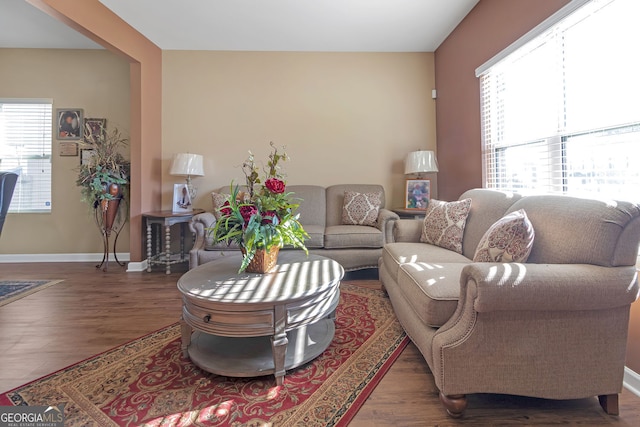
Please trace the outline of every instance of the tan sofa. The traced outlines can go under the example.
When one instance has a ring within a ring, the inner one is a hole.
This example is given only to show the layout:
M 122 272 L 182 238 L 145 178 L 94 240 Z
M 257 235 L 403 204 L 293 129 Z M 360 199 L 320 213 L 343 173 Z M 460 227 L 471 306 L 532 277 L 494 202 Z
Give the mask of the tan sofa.
M 336 185 L 325 188 L 313 185 L 289 185 L 286 190 L 294 193 L 293 197 L 301 199 L 299 210 L 300 221 L 311 238 L 305 242 L 310 253 L 325 256 L 337 261 L 348 271 L 370 268 L 377 268 L 384 244 L 393 241 L 393 222 L 399 218 L 396 214 L 384 208 L 380 209 L 376 226 L 342 225 L 342 213 L 345 190 L 363 193 L 382 192 L 381 204 L 385 206 L 384 190 L 382 186 L 365 184 L 355 185 Z M 215 225 L 215 218 L 211 211 L 194 216 L 190 224 L 191 230 L 197 236 L 190 254 L 190 269 L 199 265 L 219 258 L 232 251 L 237 251 L 239 247 L 227 247 L 225 243 L 213 244 L 211 237 L 205 230 Z M 228 194 L 230 188 L 219 189 L 222 192 Z
M 395 222 L 395 242 L 385 245 L 380 262 L 380 279 L 390 298 L 398 318 L 432 370 L 441 400 L 451 416 L 460 416 L 466 407 L 466 394 L 481 393 L 509 394 L 554 399 L 569 399 L 599 396 L 601 404 L 608 414 L 618 413 L 618 394 L 622 388 L 630 305 L 638 296 L 638 283 L 635 265 L 640 241 L 640 206 L 625 202 L 606 202 L 559 196 L 523 196 L 484 189 L 475 189 L 462 194 L 461 199 L 472 198 L 472 203 L 463 238 L 463 254 L 419 242 L 422 225 L 421 220 L 400 220 Z M 485 231 L 505 213 L 525 209 L 535 231 L 535 240 L 527 264 L 472 263 L 474 252 Z

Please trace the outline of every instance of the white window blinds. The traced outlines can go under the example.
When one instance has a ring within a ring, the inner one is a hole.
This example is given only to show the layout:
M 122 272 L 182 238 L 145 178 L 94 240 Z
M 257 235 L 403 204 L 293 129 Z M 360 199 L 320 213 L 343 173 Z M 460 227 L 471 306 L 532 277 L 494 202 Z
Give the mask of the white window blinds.
M 525 193 L 560 193 L 589 196 L 600 194 L 605 197 L 640 201 L 640 61 L 633 52 L 637 51 L 640 38 L 640 26 L 635 22 L 640 14 L 640 3 L 636 0 L 592 0 L 495 64 L 483 71 L 480 77 L 484 178 L 485 187 Z
M 12 100 L 0 99 L 0 170 L 17 172 L 19 176 L 10 207 L 9 212 L 17 213 L 40 212 L 51 212 L 51 162 L 52 140 L 52 100 Z

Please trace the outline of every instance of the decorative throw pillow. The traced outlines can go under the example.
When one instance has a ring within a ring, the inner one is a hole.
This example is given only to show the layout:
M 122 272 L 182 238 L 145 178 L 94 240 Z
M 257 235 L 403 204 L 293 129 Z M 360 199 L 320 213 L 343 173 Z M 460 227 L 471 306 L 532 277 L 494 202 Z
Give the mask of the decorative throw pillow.
M 506 215 L 493 224 L 486 232 L 483 236 L 475 252 L 473 262 L 518 262 L 523 263 L 527 261 L 531 251 L 535 235 L 533 227 L 524 210 L 521 209 Z
M 446 202 L 432 199 L 429 203 L 426 212 L 420 241 L 431 244 L 460 253 L 462 253 L 462 242 L 464 234 L 464 230 L 471 205 L 471 199 L 466 199 L 454 202 Z
M 213 207 L 213 215 L 215 216 L 216 220 L 220 218 L 221 214 L 220 209 L 223 205 L 229 199 L 229 195 L 217 193 L 218 192 L 212 192 L 211 195 Z
M 370 193 L 361 193 L 350 191 L 345 191 L 344 196 L 344 200 L 342 216 L 342 223 L 346 225 L 357 225 L 376 226 L 382 197 L 382 192 Z

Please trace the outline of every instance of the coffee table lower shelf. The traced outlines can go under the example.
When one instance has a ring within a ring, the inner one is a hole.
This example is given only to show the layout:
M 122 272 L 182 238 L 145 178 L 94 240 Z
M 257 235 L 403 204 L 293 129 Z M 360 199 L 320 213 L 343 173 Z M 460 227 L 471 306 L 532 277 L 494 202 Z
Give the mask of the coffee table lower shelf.
M 187 351 L 192 362 L 205 371 L 219 375 L 233 377 L 252 377 L 275 374 L 274 359 L 270 336 L 250 337 L 225 337 L 213 335 L 196 330 L 192 335 Z M 329 345 L 333 339 L 335 332 L 334 319 L 326 318 L 314 323 L 287 332 L 288 343 L 285 358 L 285 370 L 289 370 L 307 363 L 320 355 Z

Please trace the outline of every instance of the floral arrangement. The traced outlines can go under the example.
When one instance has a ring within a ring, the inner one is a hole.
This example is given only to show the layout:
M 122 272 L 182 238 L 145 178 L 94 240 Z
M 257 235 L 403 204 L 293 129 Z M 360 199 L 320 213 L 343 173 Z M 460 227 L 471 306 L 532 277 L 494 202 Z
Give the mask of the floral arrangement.
M 87 148 L 92 150 L 92 155 L 87 162 L 79 166 L 76 183 L 81 189 L 82 200 L 89 204 L 92 208 L 96 208 L 103 201 L 110 201 L 126 196 L 126 189 L 130 179 L 130 162 L 120 153 L 128 144 L 128 140 L 116 127 L 109 133 L 102 126 L 97 136 L 90 137 L 88 141 L 80 143 L 81 148 Z M 119 193 L 115 195 L 110 193 L 108 188 L 110 184 L 117 184 L 120 188 Z
M 237 243 L 243 251 L 243 259 L 239 272 L 245 271 L 258 251 L 272 252 L 277 251 L 286 245 L 302 249 L 308 254 L 304 241 L 309 237 L 299 221 L 299 216 L 296 212 L 299 204 L 293 202 L 292 193 L 286 191 L 286 185 L 280 163 L 289 160 L 284 147 L 280 150 L 271 142 L 272 151 L 268 158 L 265 174 L 264 183 L 260 180 L 258 167 L 251 152 L 243 164 L 242 169 L 245 176 L 247 192 L 240 191 L 238 186 L 231 183 L 231 196 L 220 209 L 220 217 L 213 228 L 208 231 L 213 233 L 215 242 Z

